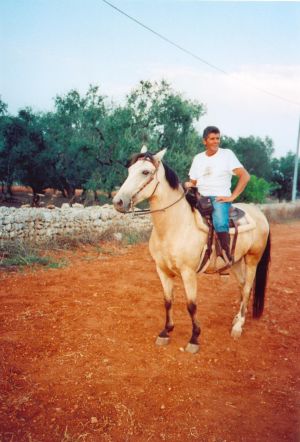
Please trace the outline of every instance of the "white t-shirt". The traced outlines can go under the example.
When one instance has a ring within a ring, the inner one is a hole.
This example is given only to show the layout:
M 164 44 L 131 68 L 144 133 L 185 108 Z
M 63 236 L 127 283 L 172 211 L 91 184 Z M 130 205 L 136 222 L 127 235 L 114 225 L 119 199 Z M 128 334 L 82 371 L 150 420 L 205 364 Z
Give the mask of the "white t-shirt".
M 218 150 L 213 156 L 207 156 L 205 151 L 196 155 L 193 160 L 189 173 L 190 179 L 197 180 L 197 186 L 201 195 L 206 196 L 231 196 L 231 180 L 234 169 L 243 167 L 233 152 L 229 149 L 218 148 Z

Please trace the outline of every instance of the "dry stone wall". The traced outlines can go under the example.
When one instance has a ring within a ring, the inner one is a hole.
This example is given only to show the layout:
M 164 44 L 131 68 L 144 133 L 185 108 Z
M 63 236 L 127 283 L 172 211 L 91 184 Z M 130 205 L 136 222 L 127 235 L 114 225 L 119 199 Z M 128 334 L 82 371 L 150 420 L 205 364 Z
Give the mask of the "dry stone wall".
M 114 208 L 110 205 L 86 207 L 85 209 L 82 205 L 76 204 L 71 207 L 66 203 L 60 208 L 51 209 L 39 208 L 14 208 L 0 207 L 0 242 L 11 240 L 45 242 L 58 237 L 67 236 L 90 234 L 100 235 L 112 227 L 116 229 L 132 228 L 138 230 L 143 230 L 151 228 L 151 216 L 141 216 L 123 215 L 116 212 Z

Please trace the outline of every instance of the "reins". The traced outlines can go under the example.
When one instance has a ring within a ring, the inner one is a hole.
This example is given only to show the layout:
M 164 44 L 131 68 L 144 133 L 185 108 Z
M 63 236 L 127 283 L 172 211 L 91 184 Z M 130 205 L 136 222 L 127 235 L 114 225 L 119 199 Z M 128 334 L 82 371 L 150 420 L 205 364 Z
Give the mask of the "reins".
M 131 205 L 132 211 L 124 212 L 124 214 L 133 214 L 134 216 L 139 215 L 150 214 L 158 212 L 162 212 L 175 205 L 186 196 L 187 191 L 184 191 L 180 197 L 180 198 L 171 204 L 163 208 L 154 210 L 148 209 L 141 209 L 135 213 L 134 208 L 132 201 L 131 200 Z M 157 185 L 160 183 L 158 181 Z M 153 191 L 153 193 L 151 196 L 155 193 Z M 157 186 L 156 186 L 155 191 L 157 187 Z

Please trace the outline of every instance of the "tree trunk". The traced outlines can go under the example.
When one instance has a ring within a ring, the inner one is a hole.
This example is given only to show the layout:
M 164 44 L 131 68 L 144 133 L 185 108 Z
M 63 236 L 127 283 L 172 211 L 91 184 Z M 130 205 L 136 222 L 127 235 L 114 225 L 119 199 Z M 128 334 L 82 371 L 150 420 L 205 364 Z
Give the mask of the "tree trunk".
M 31 205 L 33 207 L 39 207 L 40 197 L 36 192 L 37 191 L 33 190 L 33 195 Z

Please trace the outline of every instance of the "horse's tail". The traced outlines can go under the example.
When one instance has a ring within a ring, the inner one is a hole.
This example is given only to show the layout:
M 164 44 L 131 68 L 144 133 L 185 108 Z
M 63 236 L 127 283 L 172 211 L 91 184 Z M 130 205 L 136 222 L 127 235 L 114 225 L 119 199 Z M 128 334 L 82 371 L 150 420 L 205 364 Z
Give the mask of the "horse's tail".
M 256 276 L 253 291 L 254 291 L 253 308 L 253 317 L 258 318 L 262 315 L 264 308 L 264 303 L 266 286 L 268 275 L 268 269 L 270 261 L 271 243 L 270 231 L 269 233 L 266 246 L 262 256 L 258 264 L 256 272 Z

